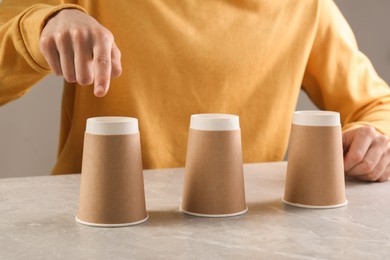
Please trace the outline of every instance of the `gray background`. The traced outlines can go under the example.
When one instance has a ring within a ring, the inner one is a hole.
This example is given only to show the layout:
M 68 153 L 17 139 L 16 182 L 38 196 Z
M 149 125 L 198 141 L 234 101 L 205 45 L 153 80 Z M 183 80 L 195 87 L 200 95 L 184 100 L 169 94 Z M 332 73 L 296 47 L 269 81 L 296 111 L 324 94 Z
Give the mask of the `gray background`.
M 12 102 L 0 108 L 0 177 L 12 177 L 38 175 L 48 175 L 55 163 L 57 150 L 60 116 L 60 108 L 62 89 L 62 79 L 54 76 L 49 76 L 38 84 L 27 94 L 22 98 Z M 369 1 L 365 0 L 338 0 L 337 3 L 353 29 L 361 50 L 370 58 L 380 76 L 388 83 L 390 82 L 390 17 L 387 13 L 390 9 L 390 1 L 386 0 Z M 296 109 L 310 109 L 315 108 L 302 92 Z

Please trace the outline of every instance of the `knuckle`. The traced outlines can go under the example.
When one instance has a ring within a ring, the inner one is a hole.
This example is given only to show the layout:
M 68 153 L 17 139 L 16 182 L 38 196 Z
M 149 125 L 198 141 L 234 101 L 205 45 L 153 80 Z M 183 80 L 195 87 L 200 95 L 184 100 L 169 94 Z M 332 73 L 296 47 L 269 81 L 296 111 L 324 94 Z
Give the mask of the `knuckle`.
M 82 44 L 86 42 L 87 42 L 88 38 L 88 34 L 84 30 L 78 29 L 74 29 L 71 33 L 73 40 L 77 43 Z
M 360 166 L 362 170 L 364 173 L 368 173 L 372 174 L 375 168 L 374 164 L 367 160 L 364 160 L 361 164 Z
M 103 64 L 105 65 L 109 63 L 109 58 L 104 56 L 98 56 L 96 57 L 95 58 L 95 62 L 98 64 Z
M 357 151 L 352 154 L 351 153 L 349 157 L 350 161 L 351 161 L 356 164 L 362 161 L 364 157 L 364 153 L 360 151 Z
M 361 134 L 365 136 L 374 137 L 378 134 L 377 133 L 374 127 L 370 126 L 363 126 L 361 129 Z
M 56 42 L 64 42 L 68 40 L 69 38 L 69 32 L 57 32 L 53 34 L 53 38 L 54 38 Z
M 387 136 L 383 135 L 379 135 L 377 138 L 378 141 L 382 144 L 387 144 L 389 140 L 389 138 Z
M 120 64 L 120 62 L 112 62 L 112 69 L 111 73 L 113 77 L 117 77 L 121 75 L 122 73 L 122 68 Z
M 52 46 L 54 42 L 53 38 L 48 36 L 41 36 L 40 41 L 39 43 L 42 50 L 46 50 Z
M 119 77 L 122 73 L 122 68 L 120 67 L 113 67 L 112 72 L 112 76 L 115 77 Z
M 93 33 L 100 41 L 107 42 L 112 42 L 114 41 L 114 37 L 112 33 L 108 30 L 104 28 L 98 28 L 94 30 Z
M 52 35 L 52 40 L 53 44 L 57 46 L 58 49 L 66 49 L 66 45 L 67 47 L 69 43 L 70 45 L 70 37 L 69 32 L 57 32 Z

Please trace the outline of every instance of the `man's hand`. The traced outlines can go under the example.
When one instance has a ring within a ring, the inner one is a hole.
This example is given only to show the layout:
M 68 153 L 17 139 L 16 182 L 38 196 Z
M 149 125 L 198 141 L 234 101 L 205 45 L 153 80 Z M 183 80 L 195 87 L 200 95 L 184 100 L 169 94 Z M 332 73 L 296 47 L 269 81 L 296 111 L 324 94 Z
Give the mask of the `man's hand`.
M 62 75 L 66 81 L 79 84 L 84 86 L 94 83 L 94 94 L 99 97 L 103 96 L 107 93 L 109 86 L 111 77 L 118 77 L 122 72 L 120 59 L 121 53 L 115 44 L 113 34 L 90 16 L 76 9 L 64 9 L 52 16 L 43 29 L 40 40 L 40 48 L 42 53 L 52 70 L 57 75 Z
M 343 133 L 344 166 L 344 170 L 346 175 L 355 177 L 361 180 L 368 181 L 378 181 L 382 182 L 387 180 L 390 176 L 390 153 L 389 138 L 386 136 L 376 131 L 375 128 L 368 126 L 364 126 L 355 129 L 349 130 Z

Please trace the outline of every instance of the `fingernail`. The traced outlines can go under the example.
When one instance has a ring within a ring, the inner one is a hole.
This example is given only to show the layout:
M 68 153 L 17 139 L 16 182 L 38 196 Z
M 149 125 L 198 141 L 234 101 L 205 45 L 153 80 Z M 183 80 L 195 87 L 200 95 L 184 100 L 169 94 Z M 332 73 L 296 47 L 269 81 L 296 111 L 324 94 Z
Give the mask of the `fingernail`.
M 94 92 L 95 96 L 99 97 L 103 97 L 105 94 L 105 90 L 103 86 L 104 85 L 99 84 L 95 86 L 95 88 Z

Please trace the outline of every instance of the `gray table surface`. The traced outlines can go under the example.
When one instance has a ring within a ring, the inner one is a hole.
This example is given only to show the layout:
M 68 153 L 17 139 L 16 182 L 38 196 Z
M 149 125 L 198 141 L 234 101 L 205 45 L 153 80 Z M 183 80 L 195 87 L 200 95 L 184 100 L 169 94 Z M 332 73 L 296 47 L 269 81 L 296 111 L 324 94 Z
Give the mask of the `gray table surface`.
M 390 259 L 390 182 L 382 183 L 365 183 L 352 180 L 347 181 L 346 188 L 349 204 L 342 208 L 322 210 L 302 209 L 284 205 L 280 200 L 283 195 L 286 163 L 271 163 L 249 164 L 244 166 L 246 194 L 249 211 L 243 216 L 219 219 L 192 217 L 179 213 L 178 209 L 181 201 L 183 169 L 146 170 L 144 174 L 147 207 L 149 219 L 146 223 L 136 226 L 121 228 L 97 228 L 80 225 L 75 220 L 78 204 L 80 175 L 52 176 L 5 179 L 0 179 L 0 259 Z

